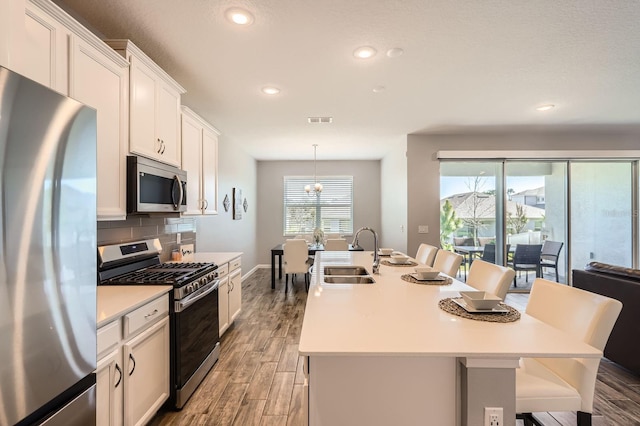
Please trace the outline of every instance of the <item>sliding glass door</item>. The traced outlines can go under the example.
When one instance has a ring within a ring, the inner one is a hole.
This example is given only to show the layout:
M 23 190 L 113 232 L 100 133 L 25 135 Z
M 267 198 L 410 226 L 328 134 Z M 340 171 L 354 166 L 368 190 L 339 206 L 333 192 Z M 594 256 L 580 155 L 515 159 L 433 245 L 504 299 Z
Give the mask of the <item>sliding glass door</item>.
M 629 267 L 633 266 L 633 169 L 631 161 L 623 162 L 572 162 L 570 170 L 571 192 L 571 269 L 583 269 L 589 262 L 596 261 Z
M 591 160 L 498 160 L 494 161 L 441 161 L 441 190 L 441 246 L 465 255 L 465 265 L 461 272 L 466 273 L 472 260 L 480 258 L 495 263 L 511 267 L 518 272 L 511 291 L 528 291 L 537 276 L 563 283 L 569 283 L 571 269 L 583 269 L 589 262 L 596 261 L 628 267 L 634 267 L 637 220 L 634 210 L 637 203 L 638 171 L 637 161 Z
M 506 237 L 509 254 L 509 266 L 517 270 L 516 279 L 512 286 L 511 290 L 530 290 L 531 285 L 536 276 L 543 276 L 554 281 L 567 282 L 566 258 L 567 212 L 567 161 L 505 161 L 506 211 Z

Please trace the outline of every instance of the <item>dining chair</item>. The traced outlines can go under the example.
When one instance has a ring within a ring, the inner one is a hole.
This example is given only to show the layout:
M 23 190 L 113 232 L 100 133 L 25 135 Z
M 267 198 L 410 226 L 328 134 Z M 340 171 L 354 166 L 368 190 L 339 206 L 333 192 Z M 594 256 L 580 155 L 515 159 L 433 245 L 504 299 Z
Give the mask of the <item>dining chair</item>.
M 520 368 L 516 369 L 516 418 L 524 420 L 525 425 L 541 425 L 531 413 L 541 412 L 577 411 L 577 426 L 591 425 L 595 387 L 600 358 L 521 358 Z M 603 350 L 622 307 L 622 303 L 617 300 L 537 277 L 533 284 L 525 312 L 535 318 L 569 334 L 598 349 Z
M 455 277 L 459 269 L 463 259 L 463 256 L 460 255 L 447 250 L 438 250 L 434 259 L 433 268 L 451 277 Z
M 477 259 L 471 265 L 466 283 L 478 290 L 494 294 L 504 300 L 511 282 L 515 276 L 515 272 L 512 268 L 505 267 Z
M 327 239 L 326 243 L 324 245 L 324 250 L 327 251 L 346 251 L 350 248 L 346 239 L 342 239 L 338 238 L 336 239 Z
M 429 266 L 433 266 L 433 264 L 438 248 L 434 246 L 423 243 L 421 243 L 417 251 L 415 259 L 418 262 Z
M 563 242 L 559 242 L 555 241 L 545 240 L 542 247 L 540 258 L 542 259 L 540 261 L 541 277 L 542 275 L 543 268 L 551 268 L 555 269 L 556 282 L 559 282 L 559 276 L 558 265 L 559 255 L 561 251 L 563 246 Z
M 535 271 L 537 277 L 541 277 L 540 260 L 542 245 L 540 244 L 517 244 L 513 256 L 510 266 L 516 271 L 525 271 L 525 279 L 528 283 L 528 275 L 529 271 Z M 514 275 L 513 281 L 514 287 L 517 287 L 516 278 Z
M 285 278 L 285 293 L 288 293 L 288 286 L 289 274 L 293 274 L 292 283 L 293 285 L 295 278 L 295 274 L 304 273 L 305 281 L 305 289 L 308 290 L 309 284 L 309 277 L 308 273 L 310 265 L 309 264 L 308 249 L 307 242 L 302 239 L 288 239 L 283 246 L 283 268 L 286 275 Z

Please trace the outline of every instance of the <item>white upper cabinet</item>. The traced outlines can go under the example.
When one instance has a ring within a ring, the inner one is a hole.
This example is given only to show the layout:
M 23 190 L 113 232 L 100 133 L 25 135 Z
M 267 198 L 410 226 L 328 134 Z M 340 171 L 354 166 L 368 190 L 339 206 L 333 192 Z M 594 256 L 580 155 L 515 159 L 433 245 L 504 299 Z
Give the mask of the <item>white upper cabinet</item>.
M 218 177 L 217 173 L 218 139 L 219 132 L 190 109 L 182 106 L 182 127 L 181 131 L 182 145 L 182 169 L 187 171 L 187 211 L 182 214 L 188 215 L 217 214 L 217 191 Z
M 97 133 L 98 137 L 97 152 L 97 214 L 99 220 L 111 220 L 124 219 L 126 215 L 126 163 L 128 116 L 127 111 L 128 65 L 124 59 L 111 51 L 115 57 L 109 56 L 78 37 L 73 36 L 71 46 L 72 51 L 70 67 L 70 96 L 96 109 L 97 113 Z
M 71 32 L 62 22 L 71 18 L 64 19 L 64 13 L 59 8 L 48 1 L 27 0 L 25 4 L 23 45 L 20 54 L 21 62 L 19 71 L 27 77 L 37 82 L 68 96 L 68 74 L 69 54 L 68 43 Z
M 102 41 L 49 0 L 28 0 L 25 5 L 25 19 L 24 72 L 29 77 L 95 109 L 97 114 L 97 220 L 117 220 L 126 218 L 126 162 L 128 130 L 128 62 Z
M 108 44 L 130 62 L 130 94 L 129 151 L 133 154 L 137 154 L 163 162 L 177 167 L 181 166 L 180 123 L 180 108 L 181 94 L 186 93 L 183 88 L 129 40 L 105 40 Z

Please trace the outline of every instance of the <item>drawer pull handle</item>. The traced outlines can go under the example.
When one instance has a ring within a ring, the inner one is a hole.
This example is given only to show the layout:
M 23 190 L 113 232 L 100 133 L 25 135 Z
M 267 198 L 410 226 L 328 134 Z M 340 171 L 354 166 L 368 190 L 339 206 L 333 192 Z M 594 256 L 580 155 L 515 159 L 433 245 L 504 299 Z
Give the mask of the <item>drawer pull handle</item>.
M 122 380 L 123 374 L 121 369 L 117 363 L 116 362 L 115 367 L 116 371 L 119 373 L 119 377 L 114 387 L 115 388 L 117 388 L 121 382 Z
M 129 358 L 133 363 L 133 367 L 129 373 L 129 376 L 131 376 L 135 370 L 136 364 L 136 362 L 132 354 L 131 353 L 129 354 Z
M 144 318 L 147 319 L 153 316 L 158 313 L 158 309 L 154 309 L 151 313 L 145 315 Z

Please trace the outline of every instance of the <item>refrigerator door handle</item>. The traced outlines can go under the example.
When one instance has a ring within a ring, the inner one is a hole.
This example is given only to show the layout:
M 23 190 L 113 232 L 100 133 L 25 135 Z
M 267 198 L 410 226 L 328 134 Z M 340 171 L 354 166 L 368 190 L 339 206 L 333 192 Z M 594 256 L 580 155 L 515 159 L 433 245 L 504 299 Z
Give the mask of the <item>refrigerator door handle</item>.
M 134 358 L 132 353 L 129 354 L 129 358 L 133 363 L 133 367 L 129 373 L 129 376 L 131 376 L 135 370 L 136 364 L 135 358 Z

